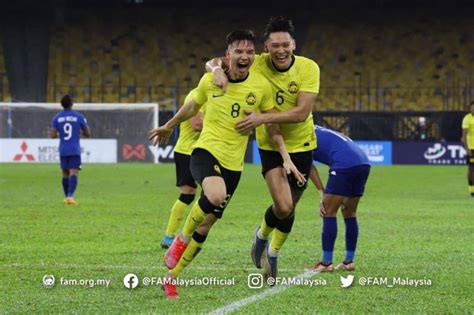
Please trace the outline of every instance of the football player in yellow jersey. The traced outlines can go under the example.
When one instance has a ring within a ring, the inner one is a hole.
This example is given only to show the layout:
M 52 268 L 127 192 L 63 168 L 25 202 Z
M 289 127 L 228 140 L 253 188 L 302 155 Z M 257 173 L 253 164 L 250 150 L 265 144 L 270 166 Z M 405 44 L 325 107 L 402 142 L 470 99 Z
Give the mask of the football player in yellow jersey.
M 190 171 L 190 160 L 192 147 L 199 137 L 202 126 L 203 117 L 201 110 L 197 114 L 190 119 L 182 122 L 179 126 L 179 137 L 174 149 L 174 156 L 176 176 L 176 185 L 180 190 L 180 194 L 177 200 L 172 206 L 165 233 L 161 241 L 161 248 L 168 248 L 173 241 L 178 229 L 180 223 L 183 218 L 186 207 L 191 204 L 195 197 L 197 185 Z M 194 97 L 197 87 L 189 92 L 185 98 L 184 103 L 188 102 Z
M 176 288 L 176 278 L 200 251 L 213 224 L 221 217 L 233 194 L 240 180 L 249 134 L 239 133 L 234 126 L 245 117 L 244 110 L 269 111 L 274 107 L 269 82 L 257 72 L 248 72 L 254 60 L 255 52 L 255 37 L 252 32 L 239 30 L 228 34 L 226 55 L 229 65 L 228 77 L 229 83 L 225 93 L 213 84 L 213 74 L 207 73 L 202 78 L 193 99 L 182 106 L 178 113 L 163 126 L 150 131 L 150 140 L 163 144 L 167 143 L 174 126 L 191 117 L 197 112 L 202 104 L 207 103 L 201 134 L 193 149 L 191 156 L 191 173 L 202 188 L 201 197 L 193 206 L 185 222 L 182 232 L 175 239 L 165 255 L 165 263 L 170 270 L 166 275 L 167 282 L 162 286 L 168 299 L 175 299 L 179 297 Z M 277 125 L 267 125 L 268 131 L 281 154 L 288 172 L 293 172 L 299 180 L 304 181 L 304 177 L 298 172 L 286 150 L 282 136 L 277 131 Z
M 462 131 L 463 129 L 462 138 L 462 142 L 464 145 L 467 153 L 468 175 L 469 191 L 472 197 L 474 197 L 474 100 L 470 105 L 470 112 L 463 118 L 462 125 Z
M 294 36 L 294 28 L 291 21 L 283 17 L 270 18 L 264 34 L 265 41 L 264 46 L 265 52 L 257 57 L 250 71 L 257 71 L 265 76 L 271 83 L 273 97 L 276 103 L 277 113 L 269 113 L 261 114 L 247 111 L 248 117 L 236 126 L 239 131 L 245 133 L 264 123 L 279 123 L 284 140 L 292 160 L 300 172 L 304 174 L 307 180 L 312 166 L 312 152 L 317 145 L 312 114 L 312 107 L 319 92 L 319 79 L 320 73 L 318 65 L 310 59 L 292 54 L 296 47 Z M 278 253 L 291 230 L 294 220 L 294 210 L 297 203 L 306 187 L 306 182 L 302 185 L 291 176 L 287 177 L 282 165 L 281 157 L 270 144 L 269 136 L 262 127 L 257 127 L 257 138 L 262 164 L 262 172 L 272 195 L 273 203 L 266 211 L 261 226 L 257 229 L 254 243 L 251 252 L 252 260 L 257 268 L 264 268 L 266 277 L 277 277 L 277 265 Z M 206 70 L 214 72 L 214 83 L 225 90 L 227 85 L 227 81 L 222 66 L 226 67 L 225 60 L 216 58 L 206 64 Z M 268 245 L 268 237 L 273 230 L 272 241 Z

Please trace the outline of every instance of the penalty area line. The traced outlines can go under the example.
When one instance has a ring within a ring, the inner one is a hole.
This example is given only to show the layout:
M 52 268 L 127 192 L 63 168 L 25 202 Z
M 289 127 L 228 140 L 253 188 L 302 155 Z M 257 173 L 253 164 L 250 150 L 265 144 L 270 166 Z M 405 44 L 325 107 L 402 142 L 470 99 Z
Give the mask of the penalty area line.
M 262 292 L 234 302 L 210 312 L 209 315 L 226 314 L 253 303 L 260 300 L 264 299 L 270 296 L 276 295 L 285 291 L 293 286 L 294 286 L 292 283 L 291 285 L 275 286 L 265 290 Z M 293 277 L 293 279 L 308 279 L 315 275 L 319 273 L 319 272 L 309 270 L 298 275 Z

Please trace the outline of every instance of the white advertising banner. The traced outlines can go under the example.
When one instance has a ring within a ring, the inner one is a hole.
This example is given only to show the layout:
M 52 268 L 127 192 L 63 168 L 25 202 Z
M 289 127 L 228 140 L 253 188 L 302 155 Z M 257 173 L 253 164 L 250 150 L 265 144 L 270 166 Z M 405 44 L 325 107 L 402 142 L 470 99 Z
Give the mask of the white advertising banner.
M 19 139 L 0 139 L 0 162 L 39 163 L 59 163 L 59 139 Z M 82 163 L 117 163 L 117 139 L 81 139 L 80 143 L 81 147 L 81 157 Z

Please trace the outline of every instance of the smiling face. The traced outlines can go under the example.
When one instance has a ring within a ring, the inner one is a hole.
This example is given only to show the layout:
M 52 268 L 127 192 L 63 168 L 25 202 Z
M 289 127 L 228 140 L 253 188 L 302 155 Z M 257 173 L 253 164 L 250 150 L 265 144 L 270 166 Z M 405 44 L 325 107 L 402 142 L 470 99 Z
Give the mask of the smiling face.
M 293 52 L 296 47 L 295 41 L 288 32 L 274 32 L 269 35 L 264 45 L 265 51 L 269 52 L 273 63 L 277 69 L 282 70 L 288 69 L 291 65 Z
M 238 40 L 230 44 L 226 52 L 226 56 L 228 60 L 229 66 L 229 74 L 232 79 L 239 79 L 244 78 L 247 76 L 249 69 L 253 62 L 255 58 L 255 46 L 253 42 L 248 40 Z

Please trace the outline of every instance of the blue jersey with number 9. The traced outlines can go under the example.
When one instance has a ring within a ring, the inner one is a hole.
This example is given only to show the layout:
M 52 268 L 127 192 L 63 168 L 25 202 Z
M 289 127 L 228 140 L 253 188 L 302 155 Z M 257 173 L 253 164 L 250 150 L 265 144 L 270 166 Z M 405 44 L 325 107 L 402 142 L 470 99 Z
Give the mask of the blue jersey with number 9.
M 79 144 L 81 130 L 84 130 L 89 128 L 86 120 L 83 115 L 78 112 L 71 110 L 64 110 L 58 114 L 52 119 L 51 127 L 56 129 L 58 131 L 60 140 L 59 151 L 61 157 L 68 156 L 81 155 L 80 142 Z

